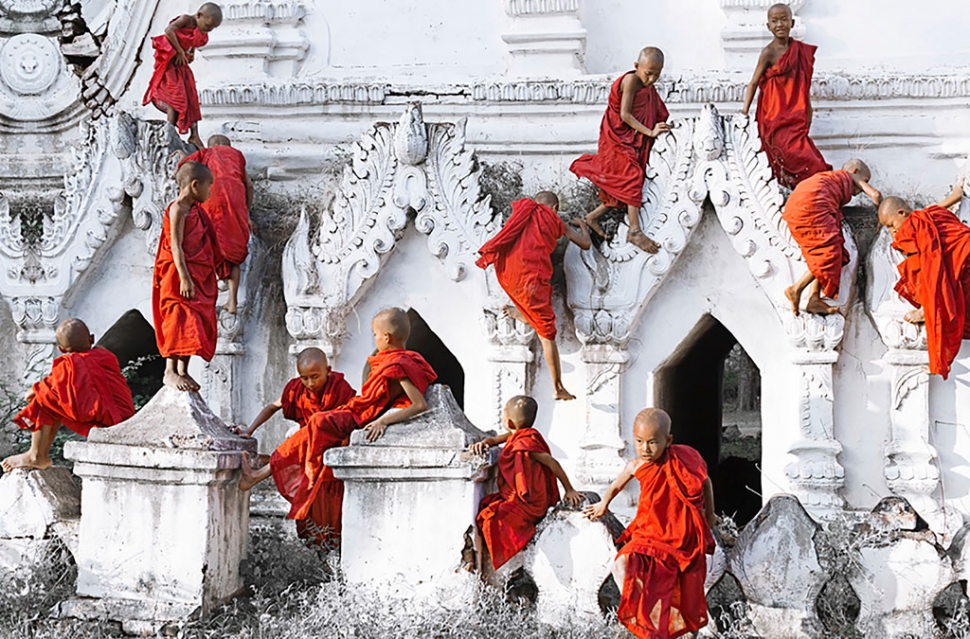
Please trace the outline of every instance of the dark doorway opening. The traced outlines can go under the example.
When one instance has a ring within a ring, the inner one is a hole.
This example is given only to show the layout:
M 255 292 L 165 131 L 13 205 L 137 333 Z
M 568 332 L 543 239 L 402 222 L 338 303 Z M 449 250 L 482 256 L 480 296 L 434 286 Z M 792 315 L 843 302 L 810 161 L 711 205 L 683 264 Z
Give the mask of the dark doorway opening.
M 145 404 L 161 389 L 165 363 L 158 350 L 154 329 L 139 311 L 133 309 L 122 315 L 105 333 L 97 342 L 97 346 L 103 347 L 112 352 L 117 358 L 131 390 L 136 409 L 140 409 Z
M 732 516 L 741 527 L 761 509 L 761 474 L 759 470 L 761 457 L 760 372 L 729 331 L 711 315 L 705 315 L 665 364 L 656 372 L 655 405 L 669 412 L 673 422 L 675 443 L 686 444 L 698 450 L 705 459 L 714 488 L 717 511 Z

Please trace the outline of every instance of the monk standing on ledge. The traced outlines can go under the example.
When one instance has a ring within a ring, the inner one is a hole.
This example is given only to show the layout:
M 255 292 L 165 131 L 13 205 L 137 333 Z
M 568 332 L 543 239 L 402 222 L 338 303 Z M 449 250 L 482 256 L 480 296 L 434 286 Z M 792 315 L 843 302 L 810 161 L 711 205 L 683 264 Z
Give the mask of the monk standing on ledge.
M 882 198 L 880 192 L 868 184 L 871 174 L 869 167 L 859 159 L 850 159 L 839 171 L 827 171 L 814 175 L 797 186 L 786 203 L 783 216 L 809 268 L 796 283 L 786 288 L 785 293 L 794 314 L 798 315 L 802 293 L 809 284 L 814 284 L 805 310 L 810 313 L 824 315 L 838 312 L 838 307 L 828 306 L 821 298 L 821 294 L 836 300 L 839 292 L 842 267 L 849 262 L 849 255 L 844 246 L 842 207 L 846 205 L 854 195 L 864 191 L 878 207 Z
M 809 136 L 813 113 L 810 96 L 816 46 L 803 43 L 789 37 L 795 21 L 789 5 L 780 3 L 769 7 L 767 28 L 775 37 L 762 51 L 752 79 L 747 89 L 742 113 L 747 116 L 756 91 L 760 89 L 756 116 L 760 138 L 774 175 L 780 184 L 788 188 L 793 188 L 812 175 L 831 169 Z
M 640 212 L 646 169 L 653 142 L 660 134 L 671 131 L 666 121 L 669 114 L 654 85 L 661 75 L 664 65 L 664 54 L 659 48 L 647 47 L 641 51 L 632 71 L 626 73 L 613 83 L 600 130 L 597 155 L 583 155 L 572 163 L 570 170 L 579 177 L 588 179 L 599 188 L 600 205 L 585 218 L 590 228 L 600 236 L 606 237 L 598 221 L 610 208 L 626 207 L 629 227 L 627 241 L 649 253 L 657 253 L 660 246 L 641 231 Z
M 970 229 L 950 211 L 938 205 L 915 211 L 899 197 L 888 197 L 879 206 L 879 222 L 888 228 L 894 239 L 893 246 L 907 257 L 898 267 L 900 278 L 895 287 L 896 292 L 918 309 L 904 316 L 907 321 L 915 323 L 925 322 L 929 360 L 929 372 L 947 378 L 953 361 L 961 348 L 962 340 L 970 338 L 966 317 L 967 309 L 970 304 Z

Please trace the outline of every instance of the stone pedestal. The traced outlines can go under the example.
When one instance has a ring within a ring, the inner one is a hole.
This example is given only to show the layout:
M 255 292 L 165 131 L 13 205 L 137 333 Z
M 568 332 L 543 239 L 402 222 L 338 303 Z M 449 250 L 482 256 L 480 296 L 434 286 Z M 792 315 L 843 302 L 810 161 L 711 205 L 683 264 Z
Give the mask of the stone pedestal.
M 447 386 L 433 385 L 426 391 L 429 410 L 408 422 L 389 426 L 384 436 L 373 444 L 367 443 L 361 430 L 352 434 L 350 446 L 327 450 L 324 460 L 338 478 L 345 482 L 341 564 L 348 583 L 365 584 L 407 596 L 414 588 L 448 582 L 460 566 L 469 528 L 473 525 L 487 473 L 484 458 L 467 453 L 467 446 L 487 436 L 467 420 Z
M 68 442 L 64 455 L 75 461 L 74 473 L 83 478 L 82 516 L 76 561 L 78 566 L 77 598 L 62 603 L 61 616 L 119 621 L 128 632 L 156 633 L 167 625 L 206 615 L 215 605 L 239 592 L 243 586 L 238 567 L 245 553 L 249 521 L 248 498 L 237 486 L 242 450 L 255 451 L 256 442 L 233 436 L 197 393 L 180 392 L 165 386 L 134 418 L 109 429 L 94 429 L 87 442 Z
M 77 528 L 80 516 L 80 490 L 74 482 L 68 469 L 61 467 L 53 467 L 43 470 L 15 470 L 0 477 L 0 577 L 6 572 L 25 577 L 32 567 L 40 565 L 49 546 L 60 538 L 72 552 L 76 552 Z

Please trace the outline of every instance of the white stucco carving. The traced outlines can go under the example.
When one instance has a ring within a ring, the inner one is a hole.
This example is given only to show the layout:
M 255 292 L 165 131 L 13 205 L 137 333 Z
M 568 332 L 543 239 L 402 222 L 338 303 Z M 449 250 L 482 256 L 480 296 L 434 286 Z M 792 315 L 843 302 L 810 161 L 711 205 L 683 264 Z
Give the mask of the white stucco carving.
M 307 11 L 306 2 L 283 0 L 266 1 L 246 0 L 231 0 L 223 3 L 223 22 L 217 30 L 213 31 L 208 44 L 201 52 L 202 56 L 217 63 L 222 78 L 251 80 L 255 77 L 292 77 L 296 75 L 307 55 L 311 43 L 302 25 Z M 325 47 L 327 42 L 317 42 Z
M 508 46 L 512 59 L 510 70 L 514 75 L 541 75 L 578 74 L 585 71 L 583 60 L 587 35 L 579 16 L 580 0 L 505 0 L 510 26 L 501 36 Z

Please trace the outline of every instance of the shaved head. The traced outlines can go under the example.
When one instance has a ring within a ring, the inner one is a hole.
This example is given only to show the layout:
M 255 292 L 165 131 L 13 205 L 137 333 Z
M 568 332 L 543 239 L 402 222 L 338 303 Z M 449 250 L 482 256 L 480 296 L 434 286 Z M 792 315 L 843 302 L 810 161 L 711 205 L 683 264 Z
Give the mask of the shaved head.
M 301 351 L 297 358 L 297 365 L 298 369 L 306 369 L 318 363 L 324 369 L 329 367 L 327 356 L 321 349 L 314 347 L 310 347 Z
M 221 22 L 223 16 L 221 7 L 218 4 L 210 2 L 206 2 L 199 7 L 198 12 L 200 14 L 206 15 L 216 19 Z
M 777 3 L 768 8 L 768 13 L 769 19 L 773 12 L 783 11 L 787 14 L 789 18 L 793 18 L 793 14 L 791 8 L 788 4 L 782 3 Z
M 639 412 L 636 417 L 634 423 L 634 430 L 641 429 L 648 429 L 648 431 L 663 437 L 669 436 L 671 432 L 671 420 L 668 414 L 664 410 L 656 408 L 648 408 Z
M 896 196 L 890 196 L 883 199 L 878 209 L 879 223 L 891 229 L 896 229 L 902 221 L 912 212 L 912 208 L 901 198 Z
M 400 308 L 392 307 L 380 311 L 375 317 L 373 321 L 373 326 L 377 329 L 390 335 L 392 339 L 402 345 L 405 344 L 410 334 L 411 326 L 406 311 Z
M 227 146 L 231 147 L 231 141 L 227 136 L 219 134 L 211 135 L 207 142 L 208 147 L 217 146 Z
M 537 203 L 545 205 L 555 210 L 558 210 L 559 204 L 559 199 L 557 195 L 550 191 L 543 191 L 536 194 L 534 199 Z
M 89 351 L 92 345 L 94 340 L 88 328 L 83 321 L 75 318 L 69 318 L 60 323 L 56 330 L 55 335 L 57 343 L 62 351 L 75 353 Z
M 186 161 L 177 170 L 175 176 L 177 182 L 180 189 L 185 189 L 194 181 L 207 182 L 212 182 L 214 178 L 210 170 L 204 165 L 198 162 L 192 161 Z
M 646 47 L 639 52 L 638 61 L 644 63 L 650 61 L 656 62 L 663 66 L 665 61 L 663 52 L 659 48 L 653 47 Z
M 871 169 L 860 159 L 855 158 L 848 160 L 841 169 L 856 175 L 865 182 L 869 182 L 871 179 Z
M 514 397 L 508 401 L 505 407 L 505 418 L 513 423 L 516 429 L 529 428 L 533 426 L 537 415 L 538 407 L 537 403 L 533 398 L 522 395 Z

